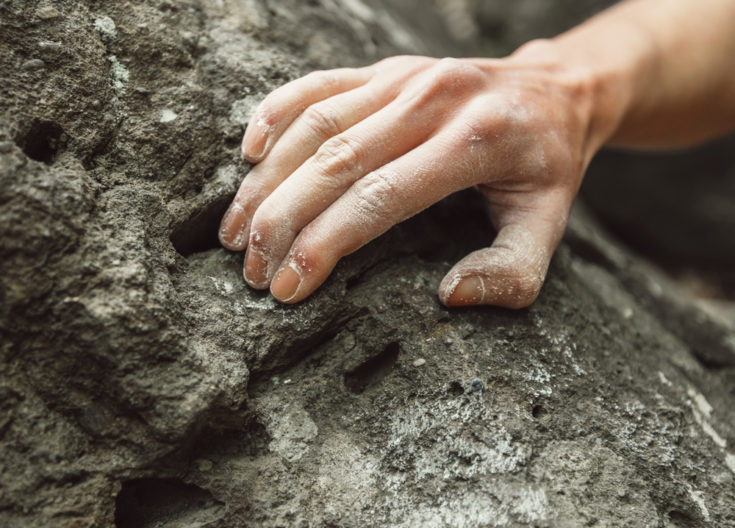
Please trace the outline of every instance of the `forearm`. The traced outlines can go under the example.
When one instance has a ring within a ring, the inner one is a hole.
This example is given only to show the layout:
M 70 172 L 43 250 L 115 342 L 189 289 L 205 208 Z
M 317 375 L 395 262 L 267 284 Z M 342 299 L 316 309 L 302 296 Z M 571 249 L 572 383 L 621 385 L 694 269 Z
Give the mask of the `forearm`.
M 683 146 L 707 139 L 735 128 L 735 0 L 701 0 L 695 3 L 687 0 L 630 0 L 621 3 L 551 41 L 554 51 L 566 67 L 582 72 L 591 86 L 593 101 L 591 132 L 592 142 L 642 148 Z

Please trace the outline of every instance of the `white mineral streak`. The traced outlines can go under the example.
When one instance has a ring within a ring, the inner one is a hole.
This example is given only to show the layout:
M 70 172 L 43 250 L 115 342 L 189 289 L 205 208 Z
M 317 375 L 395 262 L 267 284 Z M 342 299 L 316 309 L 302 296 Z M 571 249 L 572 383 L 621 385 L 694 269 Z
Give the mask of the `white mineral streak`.
M 351 12 L 356 16 L 366 22 L 373 22 L 375 19 L 375 13 L 373 9 L 364 3 L 360 0 L 341 0 L 341 2 L 345 8 Z
M 710 522 L 710 515 L 705 503 L 704 499 L 704 495 L 702 491 L 694 490 L 691 485 L 687 483 L 687 487 L 689 494 L 690 498 L 696 503 L 699 508 L 703 518 L 705 522 Z
M 705 434 L 706 434 L 720 447 L 724 449 L 727 444 L 726 440 L 722 438 L 712 426 L 709 421 L 712 411 L 712 407 L 703 395 L 690 386 L 686 392 L 690 398 L 690 406 L 692 409 L 695 420 L 700 426 Z
M 662 371 L 658 371 L 658 376 L 661 383 L 669 387 L 673 386 L 672 382 L 668 379 Z
M 735 454 L 729 453 L 727 453 L 725 457 L 725 462 L 728 467 L 732 472 L 734 475 L 735 473 Z

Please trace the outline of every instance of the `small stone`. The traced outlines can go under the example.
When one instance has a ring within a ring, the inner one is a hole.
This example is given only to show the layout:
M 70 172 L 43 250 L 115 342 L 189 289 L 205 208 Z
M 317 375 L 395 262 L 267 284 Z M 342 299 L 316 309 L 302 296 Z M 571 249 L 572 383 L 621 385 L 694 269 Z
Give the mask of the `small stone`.
M 285 385 L 287 385 L 292 383 L 292 380 L 289 378 L 288 378 L 283 381 L 284 386 Z
M 413 366 L 416 367 L 420 367 L 426 364 L 426 360 L 422 358 L 418 358 L 413 362 Z
M 482 380 L 478 378 L 474 378 L 470 383 L 470 384 L 466 392 L 467 394 L 471 394 L 475 392 L 479 392 L 482 393 L 484 389 L 484 386 Z
M 60 15 L 59 11 L 55 7 L 45 6 L 47 7 L 42 7 L 37 10 L 37 15 L 40 19 L 45 20 L 49 20 L 54 19 L 59 17 Z
M 3 153 L 2 154 L 11 152 L 11 151 L 13 147 L 13 143 L 11 142 L 4 141 L 0 142 L 0 153 Z
M 200 472 L 206 472 L 212 469 L 214 465 L 213 462 L 207 459 L 197 459 L 196 462 L 195 462 Z
M 21 69 L 26 70 L 36 70 L 41 69 L 45 67 L 45 63 L 40 59 L 30 59 L 21 64 Z
M 169 109 L 164 109 L 161 113 L 160 122 L 163 123 L 167 123 L 175 120 L 178 116 L 178 114 L 173 111 Z
M 61 51 L 62 47 L 61 42 L 43 40 L 38 42 L 38 46 L 41 50 L 55 52 Z

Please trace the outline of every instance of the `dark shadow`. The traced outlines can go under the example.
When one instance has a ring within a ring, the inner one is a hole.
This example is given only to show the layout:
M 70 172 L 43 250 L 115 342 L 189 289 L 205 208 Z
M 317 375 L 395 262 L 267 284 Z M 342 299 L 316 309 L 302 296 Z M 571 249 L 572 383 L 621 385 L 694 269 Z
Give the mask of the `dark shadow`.
M 31 124 L 29 130 L 24 134 L 17 138 L 16 143 L 29 158 L 48 164 L 51 164 L 55 159 L 60 148 L 61 138 L 63 131 L 60 126 L 52 122 L 35 120 Z
M 224 512 L 224 505 L 214 499 L 208 491 L 176 479 L 150 479 L 132 479 L 124 483 L 116 499 L 115 524 L 116 528 L 171 528 L 190 525 L 199 526 L 218 519 Z
M 400 347 L 398 342 L 390 342 L 381 353 L 376 356 L 371 358 L 352 370 L 345 373 L 344 378 L 344 384 L 350 391 L 356 394 L 362 393 L 365 389 L 382 381 L 392 370 L 399 356 Z
M 220 221 L 232 199 L 232 195 L 225 195 L 208 204 L 196 212 L 188 219 L 177 226 L 170 235 L 170 239 L 177 252 L 185 257 L 200 252 L 221 247 L 218 237 L 218 232 Z

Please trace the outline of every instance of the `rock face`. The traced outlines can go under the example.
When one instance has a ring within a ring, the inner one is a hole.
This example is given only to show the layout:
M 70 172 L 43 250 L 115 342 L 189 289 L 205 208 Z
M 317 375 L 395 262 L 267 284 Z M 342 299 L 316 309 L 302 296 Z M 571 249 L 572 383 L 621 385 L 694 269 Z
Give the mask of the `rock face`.
M 7 0 L 0 3 L 0 299 L 0 525 L 16 527 L 479 526 L 732 526 L 735 516 L 735 333 L 726 323 L 697 309 L 655 270 L 613 243 L 580 208 L 555 259 L 542 294 L 532 308 L 518 312 L 489 308 L 448 311 L 439 305 L 435 292 L 441 277 L 456 259 L 488 242 L 493 235 L 478 196 L 460 193 L 398 227 L 341 263 L 328 283 L 309 301 L 289 308 L 247 288 L 241 278 L 242 256 L 218 248 L 214 228 L 248 166 L 238 160 L 239 141 L 250 110 L 270 89 L 313 68 L 366 63 L 396 52 L 457 54 L 441 18 L 422 1 L 400 3 L 400 9 L 375 1 L 254 0 L 117 2 Z

